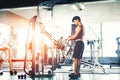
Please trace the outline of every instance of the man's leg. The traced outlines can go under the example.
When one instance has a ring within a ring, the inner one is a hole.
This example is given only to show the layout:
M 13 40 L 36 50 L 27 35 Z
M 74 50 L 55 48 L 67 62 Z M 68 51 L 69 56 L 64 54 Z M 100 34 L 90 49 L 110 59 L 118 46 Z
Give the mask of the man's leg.
M 80 77 L 80 72 L 79 74 L 80 68 L 80 59 L 74 58 L 73 61 L 73 73 L 72 73 L 68 76 L 72 78 L 76 78 Z
M 74 74 L 77 75 L 79 74 L 80 68 L 80 60 L 76 58 L 75 58 L 73 63 L 74 65 Z
M 80 72 L 80 69 L 81 63 L 80 59 L 77 59 L 77 74 L 81 73 Z
M 74 58 L 73 63 L 73 69 L 75 76 L 77 74 L 76 70 L 77 72 L 77 59 Z

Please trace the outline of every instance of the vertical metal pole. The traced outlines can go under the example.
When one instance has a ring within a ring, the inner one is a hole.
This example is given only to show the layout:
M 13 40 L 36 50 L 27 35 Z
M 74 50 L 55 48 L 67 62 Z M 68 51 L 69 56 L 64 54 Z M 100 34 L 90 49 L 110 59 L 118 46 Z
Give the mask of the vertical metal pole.
M 33 21 L 32 24 L 32 66 L 31 77 L 35 77 L 35 21 Z
M 8 54 L 8 59 L 10 70 L 11 72 L 13 69 L 13 63 L 11 57 L 10 50 L 12 49 L 8 48 L 7 50 Z
M 42 42 L 41 47 L 41 51 L 40 51 L 42 55 L 42 60 L 41 64 L 42 68 L 42 74 L 44 74 L 44 65 L 45 61 L 44 60 L 44 33 L 43 35 L 44 31 L 44 26 L 39 26 L 40 27 L 41 37 L 41 44 Z M 39 10 L 40 8 L 38 4 L 37 11 L 38 24 L 39 25 L 40 13 L 39 11 L 41 10 Z
M 102 32 L 103 34 L 102 29 L 103 31 L 102 27 L 102 23 L 100 23 L 100 31 L 101 35 L 100 33 L 101 41 L 100 40 L 101 47 L 100 45 L 101 51 L 101 57 L 103 57 L 103 44 L 102 46 L 103 42 L 103 36 Z
M 26 71 L 26 69 L 28 65 L 26 65 L 27 64 L 27 57 L 28 57 L 28 53 L 29 53 L 28 50 L 29 49 L 29 35 L 30 35 L 30 28 L 31 28 L 31 26 L 30 27 L 28 27 L 28 31 L 27 30 L 26 51 L 25 51 L 25 58 L 24 58 L 24 72 L 29 75 L 29 73 Z M 32 46 L 32 43 L 31 43 L 31 46 Z M 30 56 L 31 54 L 29 54 Z M 29 63 L 31 63 L 29 62 Z M 29 60 L 30 61 L 30 60 Z
M 52 48 L 52 68 L 55 68 L 54 67 L 54 61 L 53 50 L 55 48 Z M 53 5 L 51 8 L 51 13 L 52 23 L 52 27 L 53 25 Z M 53 73 L 53 69 L 52 70 L 52 75 Z

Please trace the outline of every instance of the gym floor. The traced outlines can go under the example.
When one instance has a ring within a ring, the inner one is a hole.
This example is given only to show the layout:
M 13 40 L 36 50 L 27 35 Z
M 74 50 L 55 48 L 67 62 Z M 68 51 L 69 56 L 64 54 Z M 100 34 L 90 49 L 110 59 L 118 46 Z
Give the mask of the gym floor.
M 71 66 L 63 66 L 59 69 L 58 67 L 54 72 L 54 76 L 50 77 L 40 77 L 30 78 L 30 76 L 25 74 L 23 70 L 24 69 L 17 70 L 17 74 L 15 75 L 10 75 L 9 70 L 9 66 L 7 67 L 2 67 L 1 71 L 3 71 L 3 75 L 0 75 L 0 80 L 120 80 L 120 67 L 116 67 L 110 68 L 107 66 L 103 66 L 106 72 L 105 74 L 101 69 L 102 68 L 98 68 L 94 69 L 94 72 L 93 69 L 88 67 L 84 67 L 82 66 L 80 71 L 81 73 L 81 77 L 80 77 L 77 79 L 70 79 L 68 75 L 69 75 L 71 68 Z M 22 78 L 18 78 L 19 75 L 26 75 L 26 79 Z
M 28 75 L 26 79 L 18 79 L 18 76 L 16 75 L 10 76 L 8 72 L 4 72 L 4 73 L 1 77 L 0 75 L 0 80 L 120 80 L 120 74 L 108 74 L 110 75 L 106 74 L 81 74 L 81 77 L 77 79 L 71 79 L 68 77 L 68 73 L 55 73 L 55 75 L 53 77 L 49 78 L 29 78 Z

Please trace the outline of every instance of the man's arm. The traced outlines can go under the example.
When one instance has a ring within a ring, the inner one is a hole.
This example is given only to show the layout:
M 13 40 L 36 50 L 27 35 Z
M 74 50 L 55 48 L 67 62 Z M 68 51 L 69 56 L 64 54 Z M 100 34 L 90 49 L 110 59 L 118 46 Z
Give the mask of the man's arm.
M 77 36 L 81 30 L 81 25 L 77 26 L 77 28 L 75 30 L 75 34 L 74 34 L 66 39 L 69 40 L 74 40 Z

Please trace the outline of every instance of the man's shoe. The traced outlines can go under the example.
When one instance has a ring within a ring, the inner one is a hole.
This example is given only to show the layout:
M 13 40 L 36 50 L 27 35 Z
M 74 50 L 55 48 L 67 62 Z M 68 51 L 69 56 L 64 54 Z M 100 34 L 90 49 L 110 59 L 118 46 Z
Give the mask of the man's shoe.
M 74 73 L 70 73 L 69 76 L 70 77 L 74 77 Z
M 72 79 L 76 79 L 80 77 L 80 75 L 75 75 L 74 73 L 70 73 L 72 74 L 69 74 L 69 77 Z
M 70 73 L 69 76 L 70 78 L 70 76 L 74 76 L 74 73 Z M 78 75 L 80 78 L 81 74 L 80 73 L 76 75 Z
M 80 77 L 81 75 L 79 72 L 78 76 Z

